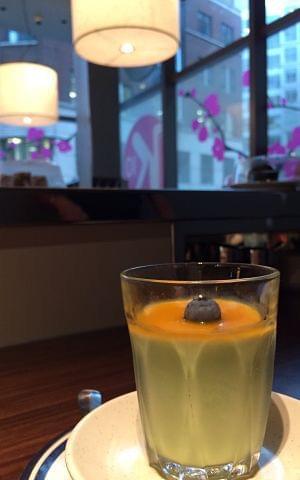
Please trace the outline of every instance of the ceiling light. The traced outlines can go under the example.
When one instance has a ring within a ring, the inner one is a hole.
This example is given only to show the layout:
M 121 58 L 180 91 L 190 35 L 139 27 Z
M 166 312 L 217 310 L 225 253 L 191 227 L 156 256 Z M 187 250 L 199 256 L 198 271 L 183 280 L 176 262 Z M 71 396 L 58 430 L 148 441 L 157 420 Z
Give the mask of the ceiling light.
M 125 54 L 129 54 L 133 53 L 135 49 L 133 44 L 129 42 L 128 42 L 121 45 L 120 48 L 121 53 Z
M 58 96 L 57 75 L 56 71 L 49 67 L 37 64 L 24 62 L 18 62 L 16 63 L 8 63 L 0 65 L 0 122 L 8 124 L 19 125 L 41 126 L 55 123 L 58 119 Z
M 22 141 L 21 139 L 17 137 L 13 137 L 10 141 L 12 141 L 10 142 L 16 145 L 20 144 Z
M 119 1 L 118 0 L 72 0 L 72 10 L 73 41 L 76 52 L 85 59 L 93 63 L 115 67 L 126 67 L 143 66 L 161 62 L 175 55 L 179 45 L 179 0 L 135 0 Z
M 75 99 L 77 97 L 77 93 L 76 92 L 71 90 L 69 93 L 69 97 L 72 99 Z
M 32 118 L 28 116 L 24 116 L 26 117 L 23 117 L 23 122 L 25 125 L 29 125 L 32 124 Z

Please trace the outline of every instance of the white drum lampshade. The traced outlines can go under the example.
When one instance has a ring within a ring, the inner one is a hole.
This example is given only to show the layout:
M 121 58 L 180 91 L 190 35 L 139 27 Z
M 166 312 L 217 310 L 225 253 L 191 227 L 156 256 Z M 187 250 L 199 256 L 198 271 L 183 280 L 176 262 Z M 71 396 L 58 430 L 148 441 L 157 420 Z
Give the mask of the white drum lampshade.
M 149 65 L 161 62 L 175 55 L 179 45 L 180 30 L 179 13 L 179 0 L 72 0 L 72 15 L 73 41 L 76 52 L 82 57 L 93 63 L 114 67 L 133 67 Z
M 58 83 L 56 71 L 49 67 L 43 65 L 26 62 L 18 62 L 14 63 L 8 63 L 0 65 L 0 122 L 10 124 L 21 126 L 43 126 L 55 123 L 58 119 Z

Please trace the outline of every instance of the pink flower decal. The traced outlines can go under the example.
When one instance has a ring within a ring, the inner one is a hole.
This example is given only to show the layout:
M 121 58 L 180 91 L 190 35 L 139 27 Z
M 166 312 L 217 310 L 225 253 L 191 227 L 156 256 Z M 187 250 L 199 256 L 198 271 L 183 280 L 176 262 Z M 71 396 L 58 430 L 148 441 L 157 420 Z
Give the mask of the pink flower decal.
M 59 151 L 63 153 L 66 153 L 72 150 L 72 146 L 71 146 L 69 141 L 67 140 L 61 140 L 56 143 Z
M 185 92 L 182 88 L 178 90 L 178 95 L 183 97 L 185 94 Z
M 34 160 L 38 160 L 51 159 L 52 155 L 51 149 L 43 147 L 42 148 L 33 152 L 31 152 L 31 159 Z
M 216 136 L 212 149 L 212 153 L 215 158 L 219 161 L 223 161 L 224 159 L 225 146 L 223 140 L 217 137 Z
M 281 101 L 279 102 L 281 106 L 285 107 L 287 104 L 287 99 L 283 97 L 279 100 Z
M 287 178 L 291 179 L 294 178 L 299 175 L 300 171 L 300 164 L 299 160 L 293 159 L 286 161 L 283 167 L 284 172 Z
M 292 134 L 290 139 L 288 143 L 288 147 L 290 150 L 294 150 L 298 147 L 300 146 L 300 127 L 296 127 L 292 132 Z
M 0 150 L 0 158 L 1 160 L 5 158 L 6 156 L 5 152 L 2 150 Z
M 199 141 L 202 142 L 206 141 L 208 137 L 208 129 L 204 126 L 202 126 L 199 131 L 198 136 Z
M 198 129 L 200 125 L 197 119 L 193 119 L 191 126 L 193 131 L 199 130 Z
M 286 153 L 286 148 L 277 141 L 276 141 L 268 147 L 268 153 L 271 155 L 282 155 Z
M 189 92 L 191 97 L 194 98 L 195 98 L 197 94 L 196 89 L 197 88 L 194 88 L 189 91 L 191 92 Z
M 51 149 L 43 147 L 42 149 L 41 147 L 40 153 L 41 157 L 45 159 L 49 159 L 53 156 L 52 155 Z
M 273 108 L 273 103 L 270 101 L 268 101 L 267 104 L 267 108 L 269 109 Z
M 220 108 L 218 96 L 217 94 L 209 94 L 205 99 L 203 103 L 204 106 L 211 116 L 217 116 L 220 112 Z
M 242 84 L 243 86 L 248 87 L 250 86 L 250 70 L 247 70 L 243 72 L 242 77 Z
M 31 152 L 31 160 L 37 160 L 41 158 L 41 156 L 40 151 L 36 150 L 38 151 Z
M 27 133 L 27 140 L 31 142 L 38 141 L 42 139 L 45 135 L 45 133 L 43 129 L 35 128 L 30 128 Z

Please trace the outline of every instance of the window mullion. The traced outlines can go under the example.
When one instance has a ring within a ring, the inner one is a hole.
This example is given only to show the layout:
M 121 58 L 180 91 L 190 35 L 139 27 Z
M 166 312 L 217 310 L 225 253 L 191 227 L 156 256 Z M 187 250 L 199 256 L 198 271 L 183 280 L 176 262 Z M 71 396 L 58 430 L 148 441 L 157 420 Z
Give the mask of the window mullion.
M 265 22 L 265 1 L 249 0 L 250 18 L 250 29 L 249 42 L 250 64 L 250 153 L 252 156 L 266 154 L 267 150 L 267 67 L 266 44 L 266 37 L 264 32 Z

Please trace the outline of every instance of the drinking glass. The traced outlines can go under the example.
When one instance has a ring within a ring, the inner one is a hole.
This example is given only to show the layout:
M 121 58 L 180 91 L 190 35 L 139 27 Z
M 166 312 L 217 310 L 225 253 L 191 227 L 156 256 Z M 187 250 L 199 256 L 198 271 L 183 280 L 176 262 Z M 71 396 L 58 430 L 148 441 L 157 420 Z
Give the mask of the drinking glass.
M 180 263 L 144 266 L 126 270 L 121 275 L 124 307 L 131 340 L 139 407 L 149 462 L 164 478 L 181 480 L 232 479 L 249 476 L 258 461 L 264 437 L 270 402 L 273 372 L 279 277 L 279 272 L 271 267 L 242 264 L 193 263 Z

